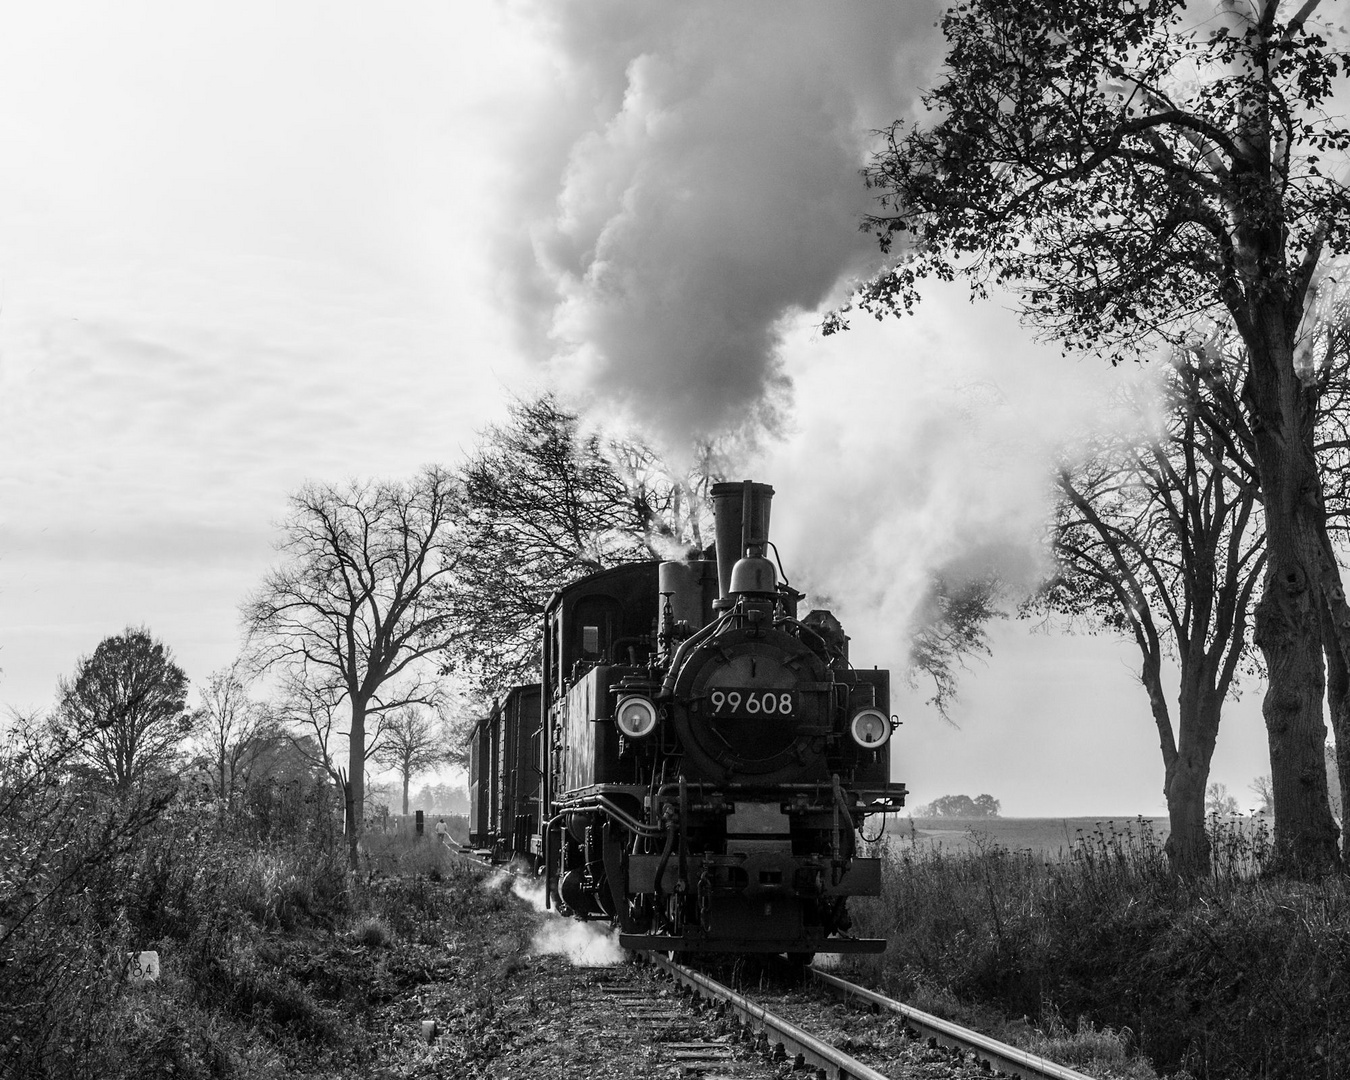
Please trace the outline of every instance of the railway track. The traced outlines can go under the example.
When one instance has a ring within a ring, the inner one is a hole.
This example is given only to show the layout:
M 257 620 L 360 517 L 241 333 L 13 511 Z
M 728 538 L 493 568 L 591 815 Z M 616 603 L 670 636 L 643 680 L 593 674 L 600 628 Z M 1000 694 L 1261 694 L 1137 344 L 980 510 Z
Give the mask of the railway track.
M 830 1080 L 890 1080 L 923 1065 L 923 1076 L 987 1077 L 991 1071 L 1028 1080 L 1090 1080 L 1086 1075 L 900 1003 L 816 968 L 809 969 L 813 983 L 860 1005 L 867 1015 L 882 1022 L 863 1026 L 855 1021 L 846 1025 L 849 1033 L 835 1043 L 808 1031 L 806 1027 L 740 994 L 700 972 L 661 957 L 646 958 L 696 999 L 709 1003 L 719 1014 L 730 1015 L 774 1060 L 791 1061 L 794 1069 L 808 1068 Z M 866 1056 L 855 1056 L 859 1047 Z
M 695 969 L 654 953 L 628 954 L 647 963 L 578 971 L 571 989 L 565 991 L 580 1031 L 613 1043 L 612 1025 L 619 1023 L 631 1053 L 642 1053 L 645 1065 L 673 1075 L 706 1077 L 710 1080 L 813 1075 L 836 1080 L 884 1080 L 913 1075 L 935 1078 L 989 1077 L 990 1072 L 1030 1080 L 1092 1080 L 1085 1074 L 921 1011 L 818 968 L 807 969 L 815 994 L 762 994 L 757 1002 Z M 666 978 L 679 992 L 655 991 L 649 980 L 653 970 Z M 820 1006 L 820 990 L 850 1004 L 829 1010 Z M 490 869 L 503 870 L 468 852 L 453 852 Z

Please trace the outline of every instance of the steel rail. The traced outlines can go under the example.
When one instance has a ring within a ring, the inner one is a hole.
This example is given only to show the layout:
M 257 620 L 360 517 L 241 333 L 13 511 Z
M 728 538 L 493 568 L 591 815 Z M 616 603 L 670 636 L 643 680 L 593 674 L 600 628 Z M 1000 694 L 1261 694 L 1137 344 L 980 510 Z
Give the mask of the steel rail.
M 769 1012 L 723 985 L 699 973 L 656 954 L 647 954 L 645 958 L 680 984 L 691 988 L 695 993 L 724 1003 L 750 1026 L 765 1033 L 771 1044 L 780 1044 L 789 1056 L 797 1056 L 832 1080 L 889 1080 L 883 1074 L 813 1036 L 790 1022 Z
M 973 1053 L 995 1070 L 1026 1080 L 1092 1080 L 1084 1074 L 906 1005 L 828 973 L 812 966 L 810 973 L 815 980 L 833 989 L 901 1015 L 909 1025 L 922 1035 L 950 1047 Z

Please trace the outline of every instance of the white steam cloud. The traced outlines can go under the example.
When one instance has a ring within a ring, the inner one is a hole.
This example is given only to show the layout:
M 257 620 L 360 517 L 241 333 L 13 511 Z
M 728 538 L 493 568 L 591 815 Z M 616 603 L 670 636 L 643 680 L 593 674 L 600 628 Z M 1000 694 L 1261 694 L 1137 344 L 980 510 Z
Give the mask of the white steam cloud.
M 840 337 L 810 343 L 794 335 L 785 358 L 804 400 L 789 437 L 767 447 L 754 465 L 756 476 L 776 484 L 772 533 L 793 583 L 813 594 L 807 601 L 831 607 L 854 638 L 855 662 L 898 668 L 904 664 L 920 606 L 936 570 L 953 581 L 995 573 L 1012 590 L 1033 588 L 1050 568 L 1045 532 L 1052 487 L 1052 462 L 1091 429 L 1133 430 L 1141 419 L 1111 404 L 1112 391 L 1133 382 L 1141 399 L 1149 397 L 1155 372 L 1146 368 L 1112 370 L 1103 362 L 1066 356 L 1021 334 L 1009 311 L 971 305 L 960 295 L 934 289 L 911 319 L 883 324 L 867 321 Z
M 669 3 L 579 0 L 540 8 L 535 20 L 547 24 L 559 51 L 560 77 L 546 119 L 527 148 L 526 227 L 504 245 L 519 316 L 536 348 L 550 358 L 561 382 L 585 400 L 600 398 L 643 423 L 649 435 L 673 449 L 686 447 L 692 435 L 717 433 L 760 421 L 782 403 L 789 385 L 777 356 L 784 318 L 818 308 L 835 295 L 840 283 L 876 263 L 875 241 L 857 228 L 871 201 L 858 176 L 873 131 L 909 113 L 921 71 L 931 65 L 936 3 L 875 0 L 830 6 L 803 0 Z
M 604 967 L 624 962 L 624 951 L 618 943 L 618 930 L 604 922 L 582 922 L 561 916 L 554 910 L 546 908 L 544 887 L 541 882 L 500 871 L 489 878 L 485 884 L 488 889 L 501 888 L 509 878 L 513 894 L 526 901 L 537 911 L 545 915 L 545 920 L 530 944 L 535 955 L 564 955 L 574 967 Z

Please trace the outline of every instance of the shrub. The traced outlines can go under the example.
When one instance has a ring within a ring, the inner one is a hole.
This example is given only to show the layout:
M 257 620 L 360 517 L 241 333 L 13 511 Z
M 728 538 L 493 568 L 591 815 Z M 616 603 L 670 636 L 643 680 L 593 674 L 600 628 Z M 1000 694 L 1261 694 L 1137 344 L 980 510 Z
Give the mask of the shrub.
M 318 804 L 273 799 L 263 817 L 246 807 L 231 813 L 215 802 L 182 798 L 172 786 L 148 787 L 118 797 L 68 780 L 52 758 L 0 773 L 0 934 L 0 1032 L 0 1075 L 37 1076 L 223 1075 L 265 1055 L 230 1025 L 230 1016 L 313 1041 L 333 1041 L 340 1033 L 335 1016 L 316 1004 L 295 978 L 259 962 L 250 941 L 264 930 L 335 927 L 350 911 L 349 887 L 331 817 Z M 163 979 L 151 989 L 129 987 L 122 975 L 128 951 L 160 950 Z M 297 832 L 281 832 L 282 820 Z
M 1313 884 L 1264 879 L 1259 872 L 1270 850 L 1268 834 L 1258 822 L 1214 823 L 1215 872 L 1207 881 L 1182 883 L 1169 874 L 1159 839 L 1146 825 L 1118 829 L 1108 826 L 1076 840 L 1066 860 L 1052 860 L 987 844 L 963 855 L 892 842 L 884 846 L 885 900 L 856 904 L 854 932 L 891 938 L 890 952 L 865 963 L 900 992 L 919 985 L 938 986 L 962 998 L 996 1004 L 1009 1015 L 1030 1017 L 1046 1040 L 1121 1040 L 1102 1031 L 1135 1032 L 1139 1046 L 1161 1070 L 1186 1069 L 1196 1077 L 1232 1080 L 1330 1075 L 1334 1062 L 1350 1060 L 1350 887 L 1340 878 Z
M 389 944 L 391 935 L 389 929 L 378 917 L 368 917 L 358 921 L 353 932 L 353 936 L 358 943 L 367 948 L 380 948 Z

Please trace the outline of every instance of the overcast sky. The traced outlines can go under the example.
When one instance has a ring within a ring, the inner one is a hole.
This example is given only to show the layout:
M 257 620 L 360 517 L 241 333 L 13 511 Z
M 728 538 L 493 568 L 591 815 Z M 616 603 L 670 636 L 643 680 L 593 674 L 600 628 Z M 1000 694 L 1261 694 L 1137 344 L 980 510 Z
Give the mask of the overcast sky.
M 875 258 L 855 224 L 868 199 L 856 176 L 872 129 L 909 113 L 938 53 L 927 4 L 695 3 L 232 3 L 8 4 L 0 56 L 0 702 L 27 709 L 50 703 L 57 680 L 108 635 L 143 624 L 170 646 L 195 683 L 229 663 L 239 647 L 238 605 L 268 567 L 287 494 L 309 479 L 407 475 L 424 463 L 454 464 L 511 397 L 556 385 L 600 419 L 624 418 L 677 454 L 691 433 L 747 428 L 761 436 L 742 473 L 775 486 L 774 533 L 792 583 L 830 601 L 852 635 L 855 661 L 899 668 L 910 610 L 928 568 L 977 549 L 997 548 L 1013 571 L 1033 570 L 1046 452 L 1096 415 L 1118 372 L 1035 343 L 999 305 L 972 306 L 956 291 L 932 290 L 918 316 L 820 338 L 819 316 Z M 1162 813 L 1161 764 L 1132 649 L 1107 639 L 1036 636 L 1014 624 L 998 629 L 995 658 L 971 670 L 953 728 L 923 706 L 924 692 L 897 693 L 896 771 L 922 802 L 948 792 L 991 793 L 1014 815 Z M 1224 719 L 1214 773 L 1240 796 L 1266 765 L 1256 688 Z

